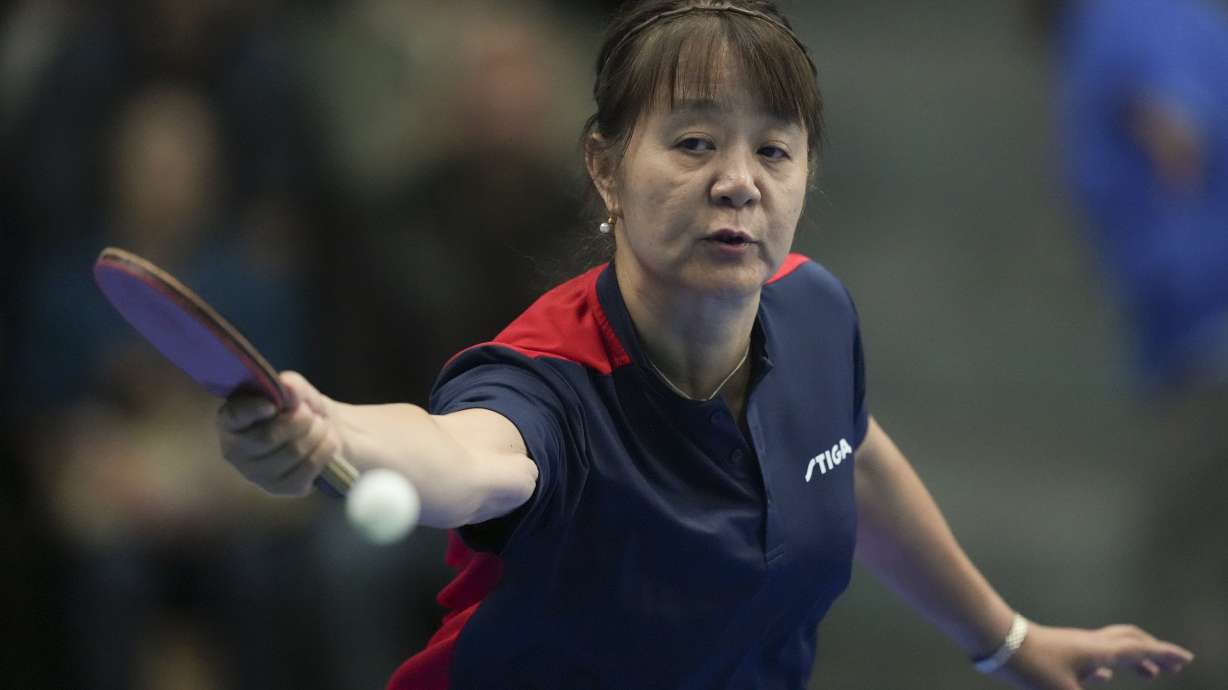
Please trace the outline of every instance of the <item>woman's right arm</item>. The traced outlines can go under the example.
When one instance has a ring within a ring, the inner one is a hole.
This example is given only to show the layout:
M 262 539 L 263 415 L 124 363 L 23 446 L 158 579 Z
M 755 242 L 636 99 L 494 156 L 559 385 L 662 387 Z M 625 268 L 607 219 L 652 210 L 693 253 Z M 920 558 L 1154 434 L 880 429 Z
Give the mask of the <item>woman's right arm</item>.
M 286 410 L 278 414 L 271 403 L 258 398 L 238 397 L 228 400 L 218 412 L 217 424 L 223 455 L 244 477 L 275 495 L 305 495 L 330 459 L 345 458 L 361 472 L 380 466 L 400 472 L 415 485 L 422 503 L 420 522 L 431 527 L 448 528 L 477 523 L 507 514 L 527 501 L 535 488 L 538 472 L 516 427 L 502 415 L 485 409 L 471 409 L 436 417 L 411 404 L 351 405 L 330 400 L 295 372 L 285 372 L 280 378 L 290 397 Z

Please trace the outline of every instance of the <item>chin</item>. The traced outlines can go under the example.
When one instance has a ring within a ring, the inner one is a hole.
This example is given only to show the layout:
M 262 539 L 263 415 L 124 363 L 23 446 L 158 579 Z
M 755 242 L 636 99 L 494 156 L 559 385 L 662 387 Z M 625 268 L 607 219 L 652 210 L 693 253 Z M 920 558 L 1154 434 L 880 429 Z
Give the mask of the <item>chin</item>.
M 704 268 L 701 273 L 686 281 L 694 290 L 722 299 L 735 299 L 747 297 L 758 292 L 770 277 L 767 265 L 756 261 L 753 265 L 730 265 Z

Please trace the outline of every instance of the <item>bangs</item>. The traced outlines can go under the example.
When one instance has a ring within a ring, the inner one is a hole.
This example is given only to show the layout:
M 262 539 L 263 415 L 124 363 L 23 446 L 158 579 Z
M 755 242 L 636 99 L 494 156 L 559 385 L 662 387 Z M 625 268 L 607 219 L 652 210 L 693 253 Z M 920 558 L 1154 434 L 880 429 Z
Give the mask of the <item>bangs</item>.
M 780 28 L 759 19 L 730 13 L 707 13 L 677 18 L 653 29 L 639 38 L 642 43 L 633 50 L 634 57 L 620 76 L 627 98 L 623 117 L 636 119 L 650 109 L 673 110 L 676 104 L 694 101 L 726 104 L 734 97 L 729 88 L 730 72 L 740 72 L 752 100 L 768 115 L 803 126 L 807 133 L 810 158 L 818 157 L 822 127 L 821 100 L 813 67 L 800 45 Z M 618 130 L 633 125 L 633 121 L 614 124 Z

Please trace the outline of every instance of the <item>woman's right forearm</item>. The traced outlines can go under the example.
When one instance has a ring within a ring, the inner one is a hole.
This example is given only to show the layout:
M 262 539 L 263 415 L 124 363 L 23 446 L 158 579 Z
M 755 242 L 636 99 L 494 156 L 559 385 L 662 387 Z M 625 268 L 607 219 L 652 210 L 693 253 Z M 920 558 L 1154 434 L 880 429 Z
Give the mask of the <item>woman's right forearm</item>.
M 515 448 L 489 449 L 471 442 L 482 435 L 479 430 L 461 442 L 455 429 L 420 407 L 408 404 L 353 405 L 332 401 L 330 413 L 341 436 L 341 454 L 361 472 L 377 467 L 389 468 L 403 474 L 415 485 L 421 500 L 421 524 L 445 529 L 478 522 L 507 513 L 529 498 L 536 480 L 536 466 Z
M 334 460 L 345 460 L 361 472 L 375 468 L 387 468 L 401 473 L 415 485 L 421 501 L 420 523 L 434 527 L 449 528 L 483 521 L 509 513 L 529 499 L 536 487 L 537 465 L 529 458 L 518 428 L 499 413 L 483 409 L 471 409 L 434 417 L 421 408 L 410 404 L 350 405 L 327 398 L 296 372 L 283 372 L 279 377 L 288 395 L 284 410 L 261 398 L 248 395 L 232 396 L 219 410 L 216 421 L 222 455 L 246 478 L 274 495 L 302 496 L 310 492 L 313 480 Z

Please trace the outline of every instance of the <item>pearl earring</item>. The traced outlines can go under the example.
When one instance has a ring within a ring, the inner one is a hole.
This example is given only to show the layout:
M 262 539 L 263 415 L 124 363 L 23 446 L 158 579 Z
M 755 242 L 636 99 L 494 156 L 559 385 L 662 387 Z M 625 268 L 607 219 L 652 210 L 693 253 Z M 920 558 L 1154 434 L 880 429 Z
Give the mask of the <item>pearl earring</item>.
M 615 224 L 615 220 L 611 215 L 606 221 L 599 224 L 598 229 L 601 234 L 609 234 L 613 229 Z

